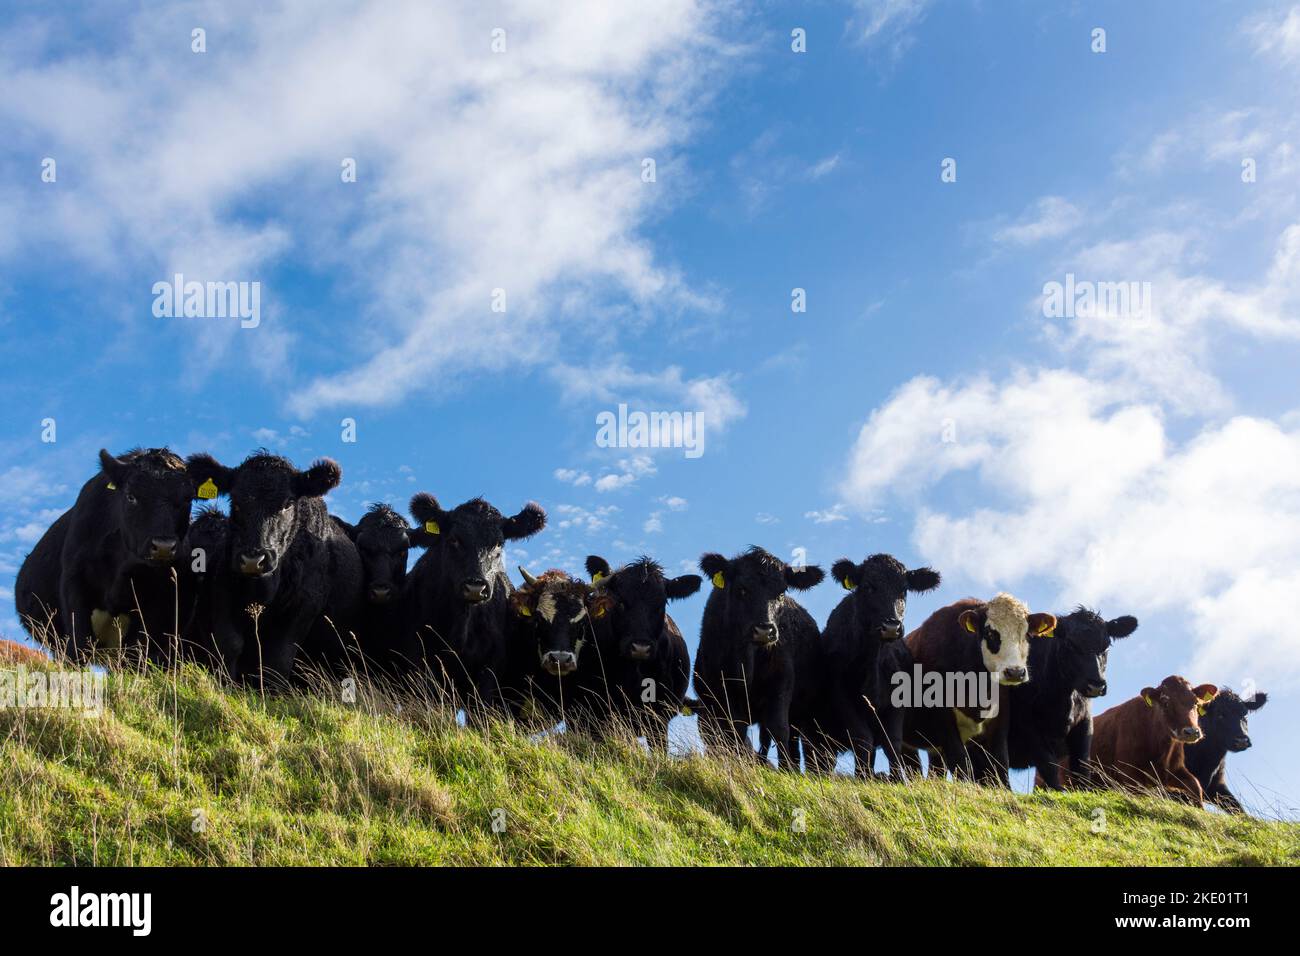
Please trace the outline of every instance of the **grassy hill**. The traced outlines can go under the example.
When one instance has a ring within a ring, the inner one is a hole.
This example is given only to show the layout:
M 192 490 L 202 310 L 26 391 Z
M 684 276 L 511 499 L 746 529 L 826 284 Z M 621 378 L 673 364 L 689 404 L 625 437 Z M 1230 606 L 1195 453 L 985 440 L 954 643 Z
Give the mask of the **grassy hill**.
M 363 688 L 355 705 L 304 696 L 268 697 L 224 688 L 205 673 L 189 668 L 173 673 L 117 673 L 109 679 L 107 709 L 97 718 L 65 710 L 0 709 L 0 864 L 172 864 L 925 864 L 1300 864 L 1300 825 L 1221 816 L 1169 802 L 1117 794 L 1020 795 L 932 780 L 909 785 L 805 778 L 728 758 L 651 756 L 632 740 L 601 743 L 561 734 L 535 740 L 506 722 L 482 730 L 461 728 L 445 709 L 410 700 L 402 704 Z

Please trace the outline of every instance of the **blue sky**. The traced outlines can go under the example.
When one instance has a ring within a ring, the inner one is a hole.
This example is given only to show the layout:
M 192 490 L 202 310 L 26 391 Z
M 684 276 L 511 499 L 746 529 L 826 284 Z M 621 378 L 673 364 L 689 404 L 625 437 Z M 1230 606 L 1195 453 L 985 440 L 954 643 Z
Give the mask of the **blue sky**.
M 481 493 L 507 511 L 535 498 L 550 511 L 551 527 L 510 556 L 530 567 L 578 569 L 588 552 L 619 562 L 646 551 L 674 569 L 752 544 L 825 564 L 882 550 L 943 572 L 942 590 L 911 603 L 910 624 L 955 598 L 1010 590 L 1037 608 L 1062 611 L 1081 601 L 1143 623 L 1112 655 L 1110 704 L 1170 674 L 1271 693 L 1252 728 L 1256 747 L 1229 764 L 1235 789 L 1264 813 L 1300 806 L 1296 748 L 1285 728 L 1299 718 L 1300 646 L 1289 620 L 1300 583 L 1300 226 L 1297 92 L 1300 87 L 1300 7 L 1267 3 L 1042 3 L 902 0 L 747 5 L 671 3 L 570 5 L 345 3 L 325 11 L 273 4 L 20 6 L 0 26 L 0 401 L 0 627 L 13 634 L 12 581 L 22 557 L 93 469 L 96 449 L 163 444 L 233 460 L 264 444 L 302 463 L 329 454 L 345 471 L 329 506 L 344 516 L 427 489 L 449 504 Z M 705 453 L 597 447 L 596 415 L 619 406 L 703 414 Z M 153 285 L 178 271 L 193 279 L 261 283 L 261 321 L 153 316 Z M 1042 288 L 1070 274 L 1082 281 L 1150 283 L 1148 308 L 1045 318 Z M 805 596 L 820 622 L 843 593 L 828 583 Z M 673 609 L 693 646 L 704 596 Z M 56 419 L 57 442 L 40 441 L 44 418 Z M 944 159 L 956 160 L 956 182 L 940 181 Z M 805 289 L 807 311 L 791 311 L 793 289 Z M 793 29 L 806 31 L 806 53 L 791 50 Z M 356 442 L 342 441 L 343 419 L 356 420 Z

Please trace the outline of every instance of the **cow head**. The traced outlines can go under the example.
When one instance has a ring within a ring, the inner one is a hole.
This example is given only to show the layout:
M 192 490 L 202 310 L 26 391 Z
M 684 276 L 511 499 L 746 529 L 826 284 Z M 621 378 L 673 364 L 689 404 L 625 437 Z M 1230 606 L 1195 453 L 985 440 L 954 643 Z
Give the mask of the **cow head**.
M 582 647 L 592 637 L 588 606 L 591 589 L 589 585 L 558 570 L 547 571 L 538 579 L 520 567 L 525 584 L 510 595 L 510 606 L 526 632 L 535 640 L 539 666 L 547 673 L 558 678 L 576 672 Z
M 188 563 L 194 574 L 203 575 L 216 570 L 226 561 L 229 533 L 228 517 L 215 506 L 209 505 L 199 509 L 191 521 L 181 551 L 181 560 Z
M 1193 688 L 1187 680 L 1179 676 L 1171 675 L 1163 680 L 1158 687 L 1144 687 L 1139 696 L 1153 712 L 1153 718 L 1174 740 L 1187 744 L 1194 744 L 1200 741 L 1204 735 L 1199 723 L 1199 716 L 1202 709 L 1219 695 L 1216 685 L 1203 684 Z
M 651 660 L 657 652 L 659 639 L 665 623 L 667 602 L 687 597 L 699 591 L 702 581 L 699 575 L 689 574 L 667 579 L 660 565 L 648 557 L 642 557 L 613 572 L 605 558 L 590 555 L 585 565 L 594 586 L 589 602 L 591 616 L 598 620 L 606 620 L 618 641 L 618 652 L 622 657 L 633 660 Z
M 775 616 L 787 589 L 806 590 L 819 584 L 824 578 L 824 571 L 816 565 L 795 568 L 757 546 L 730 560 L 719 554 L 709 553 L 702 556 L 699 565 L 717 592 L 713 597 L 721 603 L 721 622 L 726 632 L 737 642 L 769 647 L 781 640 Z
M 167 449 L 134 449 L 118 459 L 102 448 L 99 454 L 102 478 L 108 491 L 112 520 L 128 552 L 138 559 L 156 565 L 168 565 L 174 562 L 179 552 L 179 545 L 186 532 L 196 487 L 184 461 Z
M 832 565 L 832 576 L 851 594 L 844 599 L 855 602 L 858 619 L 863 625 L 864 633 L 884 641 L 896 640 L 902 636 L 907 592 L 929 592 L 940 585 L 940 574 L 927 567 L 907 570 L 903 564 L 889 554 L 875 554 L 858 564 L 844 558 Z
M 375 503 L 355 526 L 350 536 L 356 546 L 363 565 L 367 602 L 380 605 L 390 604 L 400 593 L 406 576 L 410 527 L 403 516 L 386 504 Z
M 1257 693 L 1249 700 L 1244 699 L 1231 690 L 1224 689 L 1207 704 L 1203 706 L 1203 712 L 1200 716 L 1199 725 L 1205 736 L 1204 743 L 1234 753 L 1244 751 L 1251 746 L 1248 727 L 1248 718 L 1250 713 L 1259 709 L 1266 703 L 1267 694 Z
M 985 668 L 996 677 L 1001 684 L 1012 686 L 1029 681 L 1028 661 L 1030 636 L 1040 637 L 1050 635 L 1056 625 L 1056 617 L 1047 613 L 1031 613 L 1024 603 L 1006 593 L 1000 593 L 987 603 L 962 611 L 957 621 L 964 632 L 980 642 L 980 651 Z
M 1079 606 L 1069 614 L 1058 619 L 1055 635 L 1047 639 L 1053 641 L 1056 647 L 1056 671 L 1070 688 L 1088 698 L 1100 697 L 1107 692 L 1106 669 L 1109 648 L 1113 640 L 1126 637 L 1134 632 L 1138 625 L 1137 618 L 1126 615 L 1107 621 L 1094 611 Z
M 342 477 L 339 465 L 330 459 L 320 459 L 305 471 L 298 470 L 285 458 L 260 449 L 235 468 L 225 467 L 208 454 L 192 455 L 187 463 L 196 482 L 230 498 L 230 530 L 229 549 L 232 571 L 250 577 L 265 577 L 275 572 L 302 524 L 306 500 L 321 497 L 337 486 Z
M 410 536 L 410 545 L 427 549 L 435 561 L 437 588 L 449 600 L 471 605 L 490 601 L 502 567 L 502 552 L 505 541 L 527 538 L 544 528 L 546 514 L 536 503 L 529 503 L 516 515 L 506 518 L 493 506 L 481 498 L 472 499 L 449 511 L 443 510 L 432 495 L 421 492 L 411 499 L 410 510 L 416 525 Z

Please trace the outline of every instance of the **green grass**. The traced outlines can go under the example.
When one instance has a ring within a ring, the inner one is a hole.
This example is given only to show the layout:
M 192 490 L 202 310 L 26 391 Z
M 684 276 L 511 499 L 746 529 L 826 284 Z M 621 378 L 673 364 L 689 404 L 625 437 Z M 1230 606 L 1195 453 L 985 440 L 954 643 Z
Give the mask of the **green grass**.
M 173 673 L 120 673 L 110 677 L 106 712 L 94 718 L 64 710 L 0 709 L 0 865 L 450 864 L 1063 865 L 1300 864 L 1300 825 L 1213 814 L 1167 801 L 1116 793 L 1016 794 L 934 780 L 906 785 L 803 777 L 732 759 L 651 755 L 630 739 L 599 743 L 570 734 L 536 740 L 507 722 L 476 730 L 459 727 L 445 709 L 408 701 L 399 711 L 394 701 L 364 690 L 355 706 L 303 695 L 263 698 L 255 692 L 232 691 L 196 669 Z M 494 812 L 505 830 L 493 831 Z

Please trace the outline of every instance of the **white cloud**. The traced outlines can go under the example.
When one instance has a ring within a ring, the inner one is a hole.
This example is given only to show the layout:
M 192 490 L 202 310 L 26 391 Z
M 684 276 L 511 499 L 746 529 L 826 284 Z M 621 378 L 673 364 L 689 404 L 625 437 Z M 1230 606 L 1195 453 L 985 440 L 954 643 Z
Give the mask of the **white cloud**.
M 588 472 L 580 470 L 567 468 L 557 468 L 553 473 L 553 477 L 558 481 L 578 487 L 590 484 L 592 480 L 591 476 Z
M 594 487 L 597 492 L 609 492 L 629 487 L 642 478 L 654 475 L 657 470 L 653 460 L 648 455 L 636 455 L 618 462 L 619 470 L 602 476 L 595 481 Z
M 887 46 L 895 59 L 902 55 L 913 42 L 912 32 L 924 17 L 931 0 L 854 0 L 855 14 L 849 25 L 861 40 L 869 44 Z
M 290 252 L 342 277 L 366 306 L 356 322 L 331 327 L 337 368 L 303 384 L 292 380 L 293 342 L 305 329 L 263 288 L 264 323 L 255 331 L 220 322 L 172 323 L 189 359 L 208 371 L 234 351 L 284 388 L 288 409 L 302 415 L 327 406 L 381 405 L 472 372 L 552 360 L 565 329 L 586 327 L 591 303 L 610 297 L 655 309 L 699 304 L 638 230 L 673 193 L 671 166 L 737 49 L 719 36 L 728 5 L 694 0 L 538 5 L 521 0 L 429 4 L 415 0 L 376 0 L 324 7 L 250 3 L 197 4 L 192 19 L 207 24 L 209 53 L 198 57 L 178 38 L 176 19 L 142 8 L 124 23 L 105 23 L 94 53 L 70 55 L 53 24 L 27 19 L 0 35 L 0 119 L 11 134 L 1 152 L 75 158 L 76 178 L 36 208 L 31 190 L 0 189 L 0 206 L 25 222 L 26 243 L 49 242 L 103 275 L 126 275 L 139 289 L 141 323 L 156 331 L 147 284 L 180 270 L 190 278 L 261 280 Z M 657 157 L 661 180 L 650 189 L 640 180 L 640 159 Z M 357 183 L 339 181 L 344 157 L 357 159 Z M 492 53 L 490 30 L 507 30 L 507 52 Z M 489 309 L 495 288 L 506 289 L 507 313 Z M 279 202 L 286 180 L 293 182 L 292 201 Z
M 1059 238 L 1077 227 L 1082 219 L 1078 208 L 1060 196 L 1046 196 L 1041 198 L 1013 224 L 996 230 L 992 237 L 995 242 L 1005 245 L 1027 245 L 1051 238 Z
M 643 525 L 643 531 L 648 534 L 651 533 L 660 533 L 663 529 L 663 525 L 661 512 L 652 512 Z
M 687 499 L 679 496 L 664 496 L 657 499 L 672 511 L 683 511 L 687 509 L 688 505 Z
M 812 180 L 818 180 L 834 171 L 840 165 L 841 157 L 839 153 L 835 153 L 820 160 L 811 166 L 807 172 L 807 177 Z
M 756 515 L 755 519 L 757 523 L 767 525 L 778 523 L 780 519 L 766 512 L 761 512 Z
M 1285 14 L 1277 13 L 1263 14 L 1247 21 L 1244 28 L 1247 34 L 1254 41 L 1257 52 L 1275 58 L 1287 65 L 1300 63 L 1300 6 L 1292 6 Z
M 610 529 L 613 517 L 621 511 L 617 506 L 611 505 L 600 506 L 594 509 L 590 509 L 570 504 L 559 504 L 554 509 L 554 516 L 559 519 L 552 521 L 556 528 L 563 530 L 572 529 L 582 531 L 589 534 Z
M 837 503 L 832 508 L 821 510 L 811 510 L 804 513 L 804 517 L 810 519 L 817 524 L 826 524 L 844 521 L 848 521 L 848 517 L 844 512 L 844 503 Z

